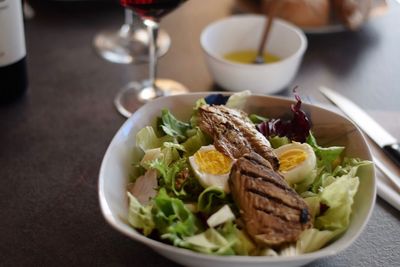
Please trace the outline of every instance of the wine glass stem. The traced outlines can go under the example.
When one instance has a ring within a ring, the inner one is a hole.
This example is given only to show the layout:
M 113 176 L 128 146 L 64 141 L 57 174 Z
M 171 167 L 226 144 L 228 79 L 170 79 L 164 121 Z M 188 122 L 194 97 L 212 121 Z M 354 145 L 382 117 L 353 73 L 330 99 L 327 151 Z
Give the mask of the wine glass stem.
M 132 25 L 133 23 L 133 15 L 134 17 L 133 11 L 129 10 L 131 9 L 125 8 L 125 24 L 128 25 Z
M 156 52 L 157 49 L 156 44 L 158 35 L 159 25 L 157 22 L 152 20 L 147 19 L 143 22 L 147 26 L 149 37 L 149 86 L 153 88 L 154 89 L 156 94 L 158 95 L 162 92 L 156 86 L 156 82 L 157 59 Z

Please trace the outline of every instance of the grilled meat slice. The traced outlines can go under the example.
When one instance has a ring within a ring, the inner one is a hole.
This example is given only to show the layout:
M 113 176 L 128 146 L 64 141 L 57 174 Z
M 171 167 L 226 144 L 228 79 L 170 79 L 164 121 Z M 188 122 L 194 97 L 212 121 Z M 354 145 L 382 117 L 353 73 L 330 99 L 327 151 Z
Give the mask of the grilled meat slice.
M 213 137 L 214 145 L 218 151 L 232 158 L 236 159 L 247 153 L 254 151 L 270 162 L 272 166 L 276 171 L 279 167 L 279 162 L 277 158 L 274 154 L 267 139 L 261 134 L 249 120 L 244 112 L 228 108 L 225 106 L 214 106 L 204 105 L 199 108 L 200 121 L 199 119 L 199 127 L 209 135 Z
M 287 183 L 279 173 L 273 170 L 271 164 L 255 152 L 244 155 L 236 161 L 232 168 L 229 180 L 229 185 L 234 201 L 239 208 L 247 231 L 254 241 L 260 245 L 277 246 L 296 241 L 303 230 L 312 227 L 311 216 L 307 204 Z

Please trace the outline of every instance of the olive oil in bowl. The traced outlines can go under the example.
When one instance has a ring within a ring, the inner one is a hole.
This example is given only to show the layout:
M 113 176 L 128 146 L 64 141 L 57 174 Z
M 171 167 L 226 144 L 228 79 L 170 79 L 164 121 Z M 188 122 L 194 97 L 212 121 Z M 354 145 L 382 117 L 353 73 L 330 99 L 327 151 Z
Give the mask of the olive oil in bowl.
M 224 55 L 224 59 L 228 60 L 235 63 L 249 64 L 253 64 L 255 59 L 256 59 L 257 53 L 256 51 L 248 50 L 245 50 L 241 51 L 237 51 L 228 53 Z M 266 64 L 280 61 L 280 59 L 278 56 L 268 53 L 264 53 L 264 60 Z

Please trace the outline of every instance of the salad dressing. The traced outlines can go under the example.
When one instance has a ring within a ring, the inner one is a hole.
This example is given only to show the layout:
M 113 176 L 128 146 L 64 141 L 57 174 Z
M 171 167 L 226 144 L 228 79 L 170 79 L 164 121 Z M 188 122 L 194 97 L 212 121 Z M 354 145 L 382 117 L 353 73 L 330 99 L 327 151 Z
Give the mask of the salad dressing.
M 228 53 L 224 55 L 224 58 L 228 60 L 236 63 L 251 64 L 253 63 L 258 53 L 254 50 L 243 50 L 241 51 L 236 51 Z M 277 56 L 273 54 L 266 52 L 263 55 L 265 64 L 266 63 L 272 63 L 280 61 L 281 59 Z

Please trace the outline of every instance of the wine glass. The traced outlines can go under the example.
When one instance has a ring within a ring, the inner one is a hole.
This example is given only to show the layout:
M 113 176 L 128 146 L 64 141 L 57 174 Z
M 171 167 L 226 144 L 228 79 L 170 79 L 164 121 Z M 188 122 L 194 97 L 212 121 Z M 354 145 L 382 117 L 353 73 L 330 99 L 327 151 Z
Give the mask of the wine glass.
M 121 5 L 132 10 L 142 18 L 144 24 L 147 28 L 149 37 L 149 79 L 139 82 L 132 82 L 126 85 L 117 95 L 114 102 L 118 111 L 123 115 L 127 117 L 130 117 L 137 106 L 161 96 L 179 94 L 187 92 L 187 89 L 181 84 L 173 80 L 167 79 L 156 79 L 157 58 L 156 54 L 157 50 L 156 46 L 159 28 L 159 20 L 164 16 L 175 9 L 187 0 L 120 0 Z
M 126 64 L 148 62 L 148 54 L 149 36 L 140 18 L 129 9 L 125 9 L 125 22 L 118 31 L 105 31 L 96 35 L 93 41 L 93 44 L 96 50 L 101 57 L 113 63 Z M 164 55 L 169 49 L 171 42 L 169 35 L 164 31 L 160 29 L 159 37 L 157 41 L 157 56 L 160 57 Z

